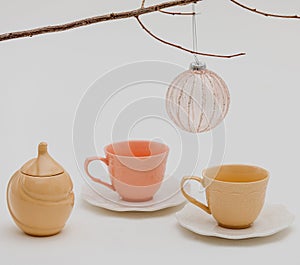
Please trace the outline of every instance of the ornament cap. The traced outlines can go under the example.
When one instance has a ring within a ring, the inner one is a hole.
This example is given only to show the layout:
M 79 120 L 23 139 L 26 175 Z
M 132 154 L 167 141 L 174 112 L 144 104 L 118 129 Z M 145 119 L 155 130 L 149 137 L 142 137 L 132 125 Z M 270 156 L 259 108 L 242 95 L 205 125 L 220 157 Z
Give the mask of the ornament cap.
M 200 63 L 194 62 L 193 61 L 190 65 L 190 70 L 197 71 L 205 70 L 206 68 L 206 64 L 203 62 L 198 62 Z

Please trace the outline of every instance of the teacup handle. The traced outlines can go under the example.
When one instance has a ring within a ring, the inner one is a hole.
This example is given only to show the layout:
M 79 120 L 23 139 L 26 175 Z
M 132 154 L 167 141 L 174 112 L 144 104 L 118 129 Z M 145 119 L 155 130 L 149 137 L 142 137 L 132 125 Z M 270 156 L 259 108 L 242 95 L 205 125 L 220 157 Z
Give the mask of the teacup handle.
M 84 167 L 86 173 L 93 181 L 101 184 L 115 191 L 115 189 L 113 185 L 103 181 L 101 179 L 93 177 L 90 173 L 88 169 L 89 165 L 92 161 L 99 160 L 103 162 L 108 166 L 109 165 L 108 160 L 107 158 L 100 157 L 96 157 L 96 156 L 94 157 L 90 157 L 85 160 Z
M 206 213 L 211 214 L 209 207 L 202 203 L 198 201 L 194 198 L 187 194 L 187 193 L 184 189 L 184 185 L 186 181 L 190 180 L 194 180 L 198 182 L 204 187 L 203 180 L 202 178 L 194 176 L 186 176 L 188 177 L 184 177 L 181 182 L 181 191 L 185 198 L 192 203 L 200 208 L 206 212 Z

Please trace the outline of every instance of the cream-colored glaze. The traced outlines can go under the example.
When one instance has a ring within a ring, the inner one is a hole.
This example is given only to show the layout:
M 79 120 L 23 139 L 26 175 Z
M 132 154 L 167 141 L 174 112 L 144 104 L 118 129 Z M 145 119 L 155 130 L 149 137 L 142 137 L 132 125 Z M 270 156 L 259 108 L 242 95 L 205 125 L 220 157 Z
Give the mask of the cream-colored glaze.
M 29 161 L 19 170 L 13 175 L 9 182 L 7 190 L 7 201 L 9 210 L 13 219 L 19 228 L 29 235 L 38 236 L 49 236 L 59 233 L 63 228 L 72 210 L 74 203 L 73 185 L 70 176 L 48 153 L 46 143 L 40 143 L 38 150 L 38 157 Z
M 209 168 L 203 171 L 203 178 L 192 176 L 183 178 L 181 184 L 181 190 L 184 196 L 192 203 L 213 216 L 220 226 L 235 229 L 248 228 L 256 220 L 263 206 L 265 197 L 266 189 L 269 177 L 269 173 L 264 169 L 255 166 L 239 165 L 224 165 L 222 166 Z M 184 183 L 189 180 L 194 180 L 200 183 L 206 190 L 207 205 L 200 202 L 186 193 L 184 189 Z

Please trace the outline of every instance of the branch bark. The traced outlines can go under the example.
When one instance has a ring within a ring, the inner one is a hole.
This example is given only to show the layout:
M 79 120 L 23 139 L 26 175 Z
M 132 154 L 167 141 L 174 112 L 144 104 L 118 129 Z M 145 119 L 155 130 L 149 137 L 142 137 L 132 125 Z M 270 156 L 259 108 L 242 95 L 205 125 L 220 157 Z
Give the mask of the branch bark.
M 142 8 L 144 8 L 145 2 L 145 0 L 142 0 L 141 7 Z
M 245 55 L 245 53 L 239 53 L 230 55 L 226 55 L 214 54 L 200 52 L 191 50 L 181 46 L 167 41 L 160 38 L 152 33 L 141 21 L 138 16 L 136 18 L 138 22 L 142 28 L 144 30 L 151 36 L 155 39 L 167 45 L 171 46 L 189 53 L 199 55 L 212 57 L 225 58 L 231 58 Z
M 147 7 L 143 7 L 134 10 L 116 13 L 112 13 L 104 15 L 87 18 L 76 21 L 64 24 L 42 27 L 28 30 L 6 33 L 0 35 L 0 42 L 3 41 L 15 39 L 20 38 L 30 37 L 38 35 L 64 31 L 102 22 L 107 21 L 127 18 L 134 17 L 159 11 L 160 10 L 165 9 L 170 7 L 186 5 L 198 2 L 202 0 L 176 0 L 174 1 L 166 2 L 159 4 Z
M 151 36 L 157 40 L 167 45 L 171 46 L 189 53 L 205 56 L 224 58 L 230 58 L 245 55 L 245 53 L 238 53 L 229 55 L 225 55 L 206 53 L 195 51 L 189 49 L 173 43 L 166 41 L 155 35 L 143 24 L 139 18 L 139 16 L 155 12 L 159 12 L 167 14 L 176 15 L 195 15 L 193 13 L 170 12 L 162 10 L 164 9 L 176 6 L 181 6 L 199 2 L 202 0 L 175 0 L 168 2 L 166 2 L 155 5 L 144 7 L 145 1 L 146 0 L 142 0 L 141 8 L 129 11 L 114 13 L 98 16 L 91 17 L 63 24 L 41 27 L 33 29 L 0 34 L 0 42 L 14 39 L 21 38 L 30 37 L 38 35 L 64 31 L 86 26 L 107 21 L 135 17 L 142 28 L 144 30 Z M 254 8 L 249 7 L 235 0 L 229 0 L 234 4 L 238 6 L 251 12 L 269 17 L 284 18 L 296 19 L 300 19 L 300 16 L 296 15 L 282 15 L 269 13 L 258 10 Z
M 296 15 L 288 15 L 274 14 L 261 11 L 256 9 L 257 8 L 252 8 L 245 5 L 235 0 L 229 0 L 236 5 L 237 5 L 242 8 L 254 13 L 268 17 L 282 18 L 289 19 L 300 19 L 300 16 Z
M 170 15 L 174 15 L 175 17 L 175 15 L 190 16 L 196 15 L 196 13 L 194 12 L 173 12 L 161 10 L 158 11 L 164 14 Z

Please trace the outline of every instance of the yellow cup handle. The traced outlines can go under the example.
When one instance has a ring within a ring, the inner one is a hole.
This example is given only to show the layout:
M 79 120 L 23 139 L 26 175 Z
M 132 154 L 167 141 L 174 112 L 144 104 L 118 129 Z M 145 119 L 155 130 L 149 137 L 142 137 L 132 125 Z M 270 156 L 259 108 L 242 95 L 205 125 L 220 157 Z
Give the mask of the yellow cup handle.
M 198 201 L 194 198 L 187 194 L 185 190 L 184 189 L 184 185 L 186 181 L 190 180 L 194 180 L 198 182 L 204 187 L 203 180 L 202 178 L 194 176 L 186 176 L 188 177 L 184 177 L 181 182 L 181 191 L 185 198 L 192 203 L 200 208 L 206 212 L 206 213 L 211 214 L 209 207 L 202 203 Z

